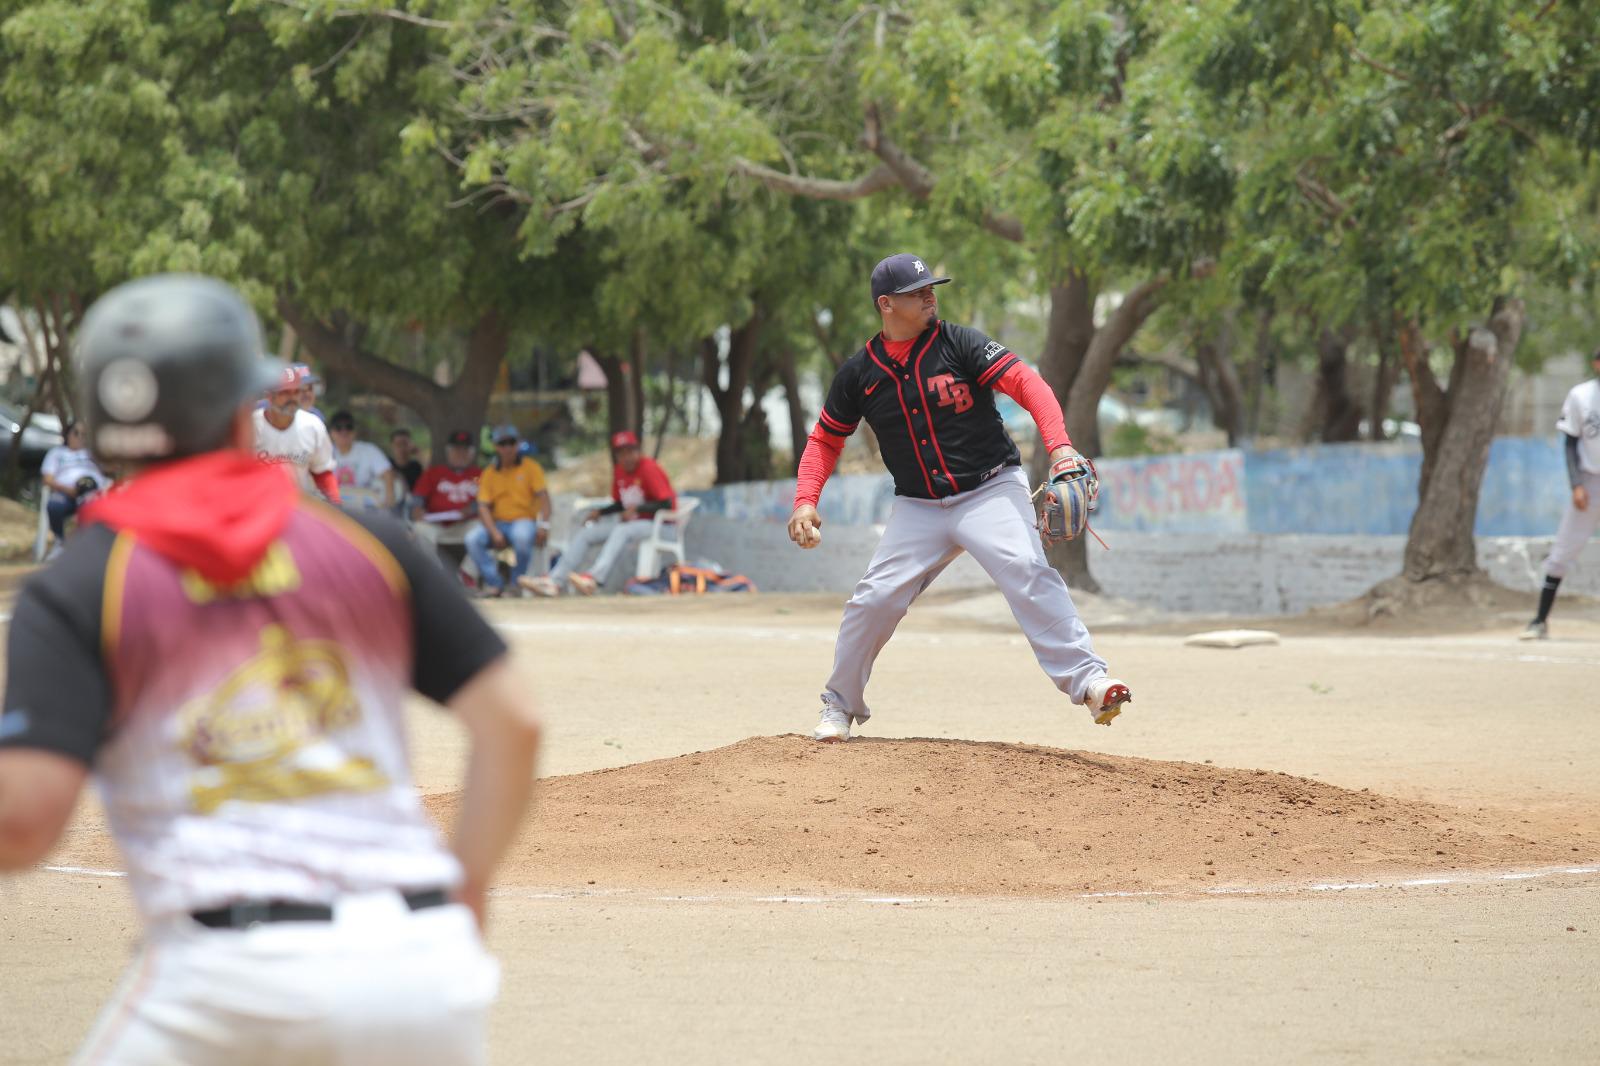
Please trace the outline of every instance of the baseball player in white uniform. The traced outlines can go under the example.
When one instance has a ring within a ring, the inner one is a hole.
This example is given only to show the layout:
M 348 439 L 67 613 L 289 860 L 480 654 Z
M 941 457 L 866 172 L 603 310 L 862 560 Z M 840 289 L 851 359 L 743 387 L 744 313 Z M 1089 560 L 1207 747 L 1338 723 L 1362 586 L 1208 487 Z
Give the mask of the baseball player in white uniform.
M 94 775 L 146 933 L 137 960 L 81 1049 L 78 1064 L 222 1066 L 436 1066 L 485 1062 L 487 1010 L 498 990 L 498 968 L 479 938 L 489 879 L 527 804 L 539 729 L 501 641 L 399 526 L 380 515 L 351 516 L 301 493 L 282 467 L 256 461 L 250 415 L 266 370 L 255 316 L 233 290 L 211 279 L 166 275 L 114 288 L 85 316 L 80 335 L 82 406 L 96 451 L 132 471 L 126 484 L 84 508 L 82 530 L 55 565 L 28 580 L 13 611 L 0 739 L 0 871 L 40 861 L 61 835 L 88 774 Z M 422 809 L 408 770 L 402 700 L 415 689 L 459 716 L 474 740 L 459 826 L 448 848 Z
M 329 502 L 342 503 L 336 472 L 336 459 L 328 428 L 323 420 L 300 407 L 304 372 L 288 366 L 280 374 L 266 398 L 266 404 L 252 412 L 256 456 L 263 462 L 289 465 L 303 493 L 320 492 Z
M 1584 546 L 1600 524 L 1600 349 L 1596 349 L 1592 357 L 1594 377 L 1574 387 L 1566 397 L 1557 425 L 1563 436 L 1564 451 L 1571 495 L 1548 556 L 1543 565 L 1544 578 L 1536 615 L 1520 635 L 1523 640 L 1545 639 L 1548 635 L 1547 619 L 1562 580 Z
M 1046 560 L 1018 450 L 995 407 L 993 391 L 1009 394 L 1033 415 L 1053 462 L 1081 462 L 1066 433 L 1060 406 L 1046 383 L 1004 345 L 973 329 L 939 320 L 934 286 L 945 284 L 916 255 L 898 254 L 878 262 L 870 278 L 883 330 L 838 369 L 800 462 L 789 536 L 802 549 L 820 544 L 819 496 L 848 436 L 863 418 L 873 427 L 897 496 L 878 548 L 845 608 L 814 739 L 825 742 L 847 741 L 852 727 L 871 717 L 864 693 L 875 660 L 915 598 L 963 551 L 971 553 L 1004 594 L 1046 675 L 1098 724 L 1109 725 L 1132 696 L 1127 685 L 1108 676 L 1061 576 Z

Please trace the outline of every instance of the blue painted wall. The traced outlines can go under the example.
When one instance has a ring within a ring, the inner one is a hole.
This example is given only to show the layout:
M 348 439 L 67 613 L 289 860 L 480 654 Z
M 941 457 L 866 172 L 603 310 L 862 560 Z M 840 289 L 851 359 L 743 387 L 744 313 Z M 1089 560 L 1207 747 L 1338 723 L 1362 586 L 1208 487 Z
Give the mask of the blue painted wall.
M 1265 451 L 1229 450 L 1205 453 L 1096 461 L 1102 483 L 1101 504 L 1093 524 L 1102 530 L 1142 532 L 1405 535 L 1415 507 L 1422 452 L 1415 443 L 1326 445 Z M 1548 536 L 1553 534 L 1569 497 L 1561 443 L 1552 438 L 1498 438 L 1493 442 L 1481 492 L 1475 530 L 1479 536 Z M 893 482 L 883 474 L 835 477 L 826 485 L 820 507 L 825 522 L 840 526 L 867 526 L 885 521 L 893 501 Z M 724 486 L 698 493 L 705 513 L 754 522 L 786 521 L 792 507 L 793 480 Z
M 1245 453 L 1246 495 L 1251 533 L 1406 534 L 1415 508 L 1421 463 L 1421 447 L 1414 444 L 1346 444 Z M 1480 495 L 1475 531 L 1480 536 L 1550 536 L 1558 523 L 1569 495 L 1561 446 L 1555 438 L 1504 438 L 1493 441 Z

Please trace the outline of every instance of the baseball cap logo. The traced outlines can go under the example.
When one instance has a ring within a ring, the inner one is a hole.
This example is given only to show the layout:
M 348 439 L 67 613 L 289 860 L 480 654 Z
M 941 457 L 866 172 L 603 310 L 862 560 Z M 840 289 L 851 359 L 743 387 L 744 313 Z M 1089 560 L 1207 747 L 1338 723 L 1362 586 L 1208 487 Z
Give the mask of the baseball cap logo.
M 948 283 L 950 278 L 934 274 L 924 259 L 909 253 L 898 253 L 881 260 L 874 268 L 871 278 L 871 288 L 874 301 L 885 295 L 904 295 L 930 286 Z
M 144 362 L 129 357 L 113 361 L 102 370 L 97 385 L 97 394 L 103 408 L 111 418 L 121 422 L 137 422 L 147 417 L 157 407 L 159 388 L 155 375 Z

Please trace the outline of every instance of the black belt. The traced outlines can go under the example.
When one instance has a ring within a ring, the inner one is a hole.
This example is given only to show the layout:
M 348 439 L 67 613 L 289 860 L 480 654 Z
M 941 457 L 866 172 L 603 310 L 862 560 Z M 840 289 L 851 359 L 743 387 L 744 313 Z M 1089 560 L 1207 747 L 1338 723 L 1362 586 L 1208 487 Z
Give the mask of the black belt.
M 223 907 L 191 913 L 191 917 L 200 924 L 212 928 L 243 929 L 259 924 L 281 922 L 323 922 L 332 920 L 334 911 L 332 905 L 279 901 L 246 900 L 238 901 Z M 401 894 L 402 898 L 410 910 L 415 911 L 444 905 L 450 902 L 448 893 L 442 889 L 430 889 Z

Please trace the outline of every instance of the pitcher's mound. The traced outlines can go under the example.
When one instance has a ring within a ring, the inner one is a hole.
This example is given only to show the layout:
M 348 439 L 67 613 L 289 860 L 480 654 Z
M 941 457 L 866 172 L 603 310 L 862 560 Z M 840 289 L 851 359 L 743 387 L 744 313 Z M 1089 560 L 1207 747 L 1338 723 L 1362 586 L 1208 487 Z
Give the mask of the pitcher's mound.
M 838 746 L 791 735 L 755 738 L 712 751 L 544 781 L 530 826 L 514 848 L 501 881 L 524 886 L 798 894 L 838 891 L 901 895 L 1063 895 L 1103 891 L 1184 890 L 1568 863 L 1600 855 L 1600 843 L 1590 831 L 1559 839 L 1457 810 L 1354 791 L 1280 773 L 1101 755 L 1022 745 L 951 740 L 859 738 Z M 458 811 L 458 795 L 429 797 L 428 806 L 447 825 Z

